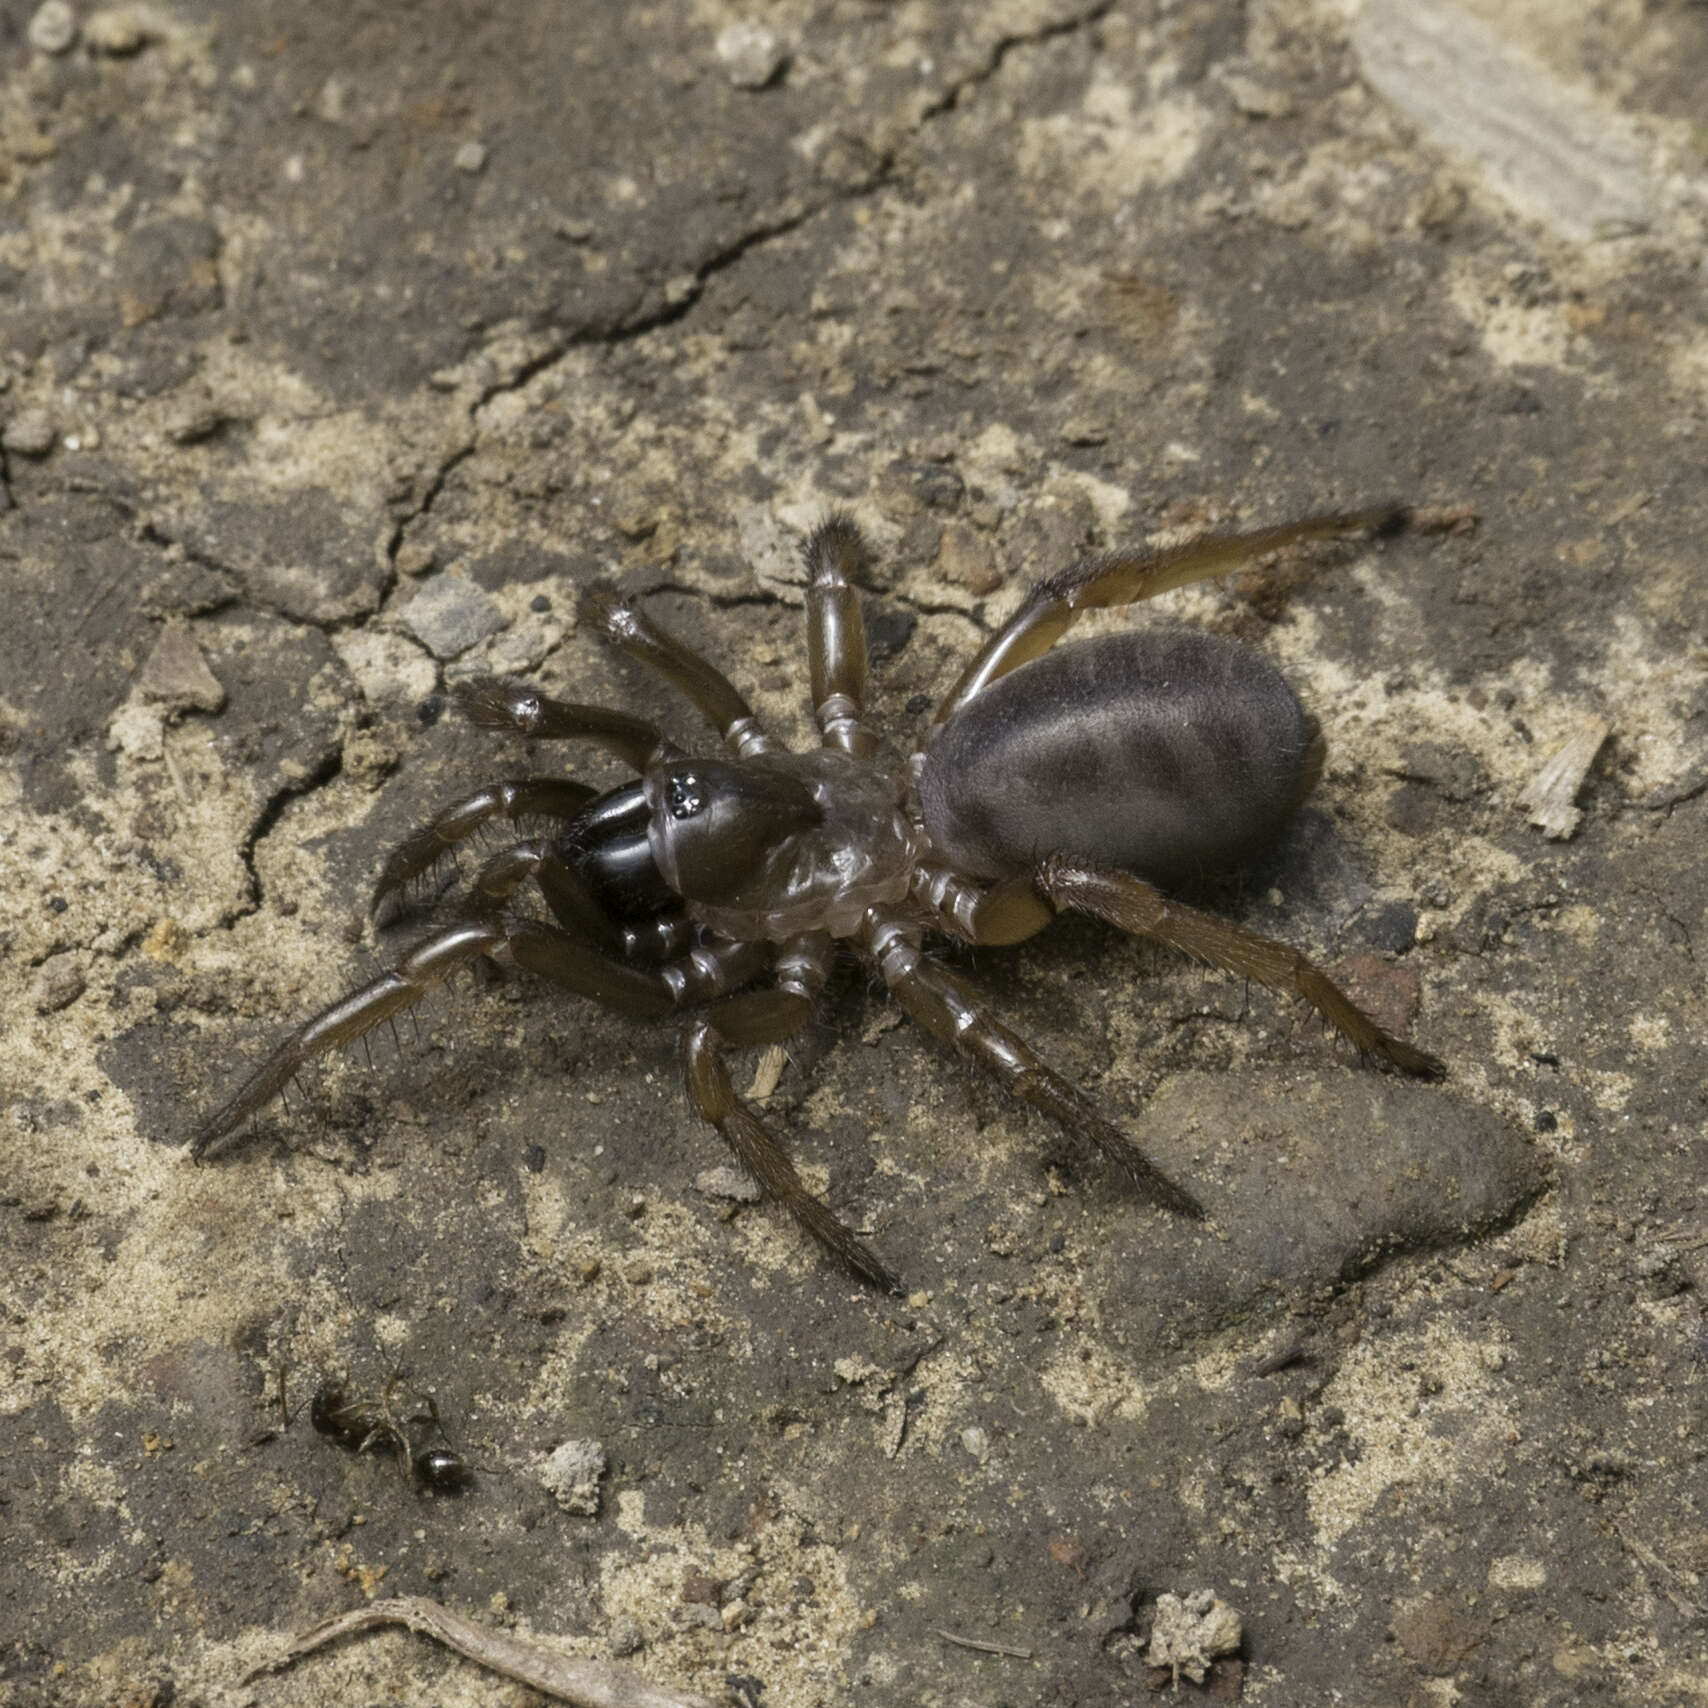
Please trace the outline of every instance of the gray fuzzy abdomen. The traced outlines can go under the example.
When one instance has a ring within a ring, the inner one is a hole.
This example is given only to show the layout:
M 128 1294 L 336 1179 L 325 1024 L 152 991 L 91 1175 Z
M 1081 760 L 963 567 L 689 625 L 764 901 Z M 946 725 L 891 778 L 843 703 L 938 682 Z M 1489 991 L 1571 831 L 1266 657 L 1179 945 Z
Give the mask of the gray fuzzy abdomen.
M 944 727 L 927 756 L 919 787 L 927 828 L 938 851 L 964 871 L 986 879 L 1013 875 L 1058 852 L 1122 868 L 1164 884 L 1238 867 L 1273 841 L 1304 793 L 1313 728 L 1291 688 L 1269 663 L 1234 643 L 1190 630 L 1126 633 L 1059 647 L 992 684 Z

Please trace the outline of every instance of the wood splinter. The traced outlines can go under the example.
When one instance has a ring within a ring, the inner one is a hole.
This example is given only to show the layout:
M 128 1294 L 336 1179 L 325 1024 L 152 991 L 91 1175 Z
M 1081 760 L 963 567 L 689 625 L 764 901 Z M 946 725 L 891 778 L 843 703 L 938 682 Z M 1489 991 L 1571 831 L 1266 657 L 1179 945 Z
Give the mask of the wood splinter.
M 242 1680 L 245 1685 L 266 1674 L 283 1670 L 304 1656 L 344 1636 L 383 1625 L 399 1624 L 433 1637 L 479 1665 L 578 1708 L 715 1708 L 707 1697 L 654 1685 L 627 1668 L 565 1655 L 535 1638 L 521 1637 L 477 1623 L 426 1597 L 396 1597 L 373 1603 L 327 1619 L 295 1635 L 280 1654 L 250 1671 Z

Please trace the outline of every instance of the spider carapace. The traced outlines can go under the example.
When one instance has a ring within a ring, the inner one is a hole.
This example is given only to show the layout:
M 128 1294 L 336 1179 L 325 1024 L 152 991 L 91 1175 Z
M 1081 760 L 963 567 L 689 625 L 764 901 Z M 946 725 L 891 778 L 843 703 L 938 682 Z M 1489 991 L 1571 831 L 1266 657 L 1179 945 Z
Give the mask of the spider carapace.
M 1442 1074 L 1437 1059 L 1385 1031 L 1300 952 L 1169 897 L 1165 885 L 1239 865 L 1270 844 L 1315 783 L 1323 758 L 1318 731 L 1281 675 L 1249 649 L 1193 630 L 1131 632 L 1055 647 L 1083 609 L 1130 604 L 1223 573 L 1295 543 L 1402 530 L 1410 512 L 1388 505 L 1207 538 L 1158 553 L 1093 556 L 1038 585 L 963 671 L 907 765 L 887 764 L 865 719 L 867 664 L 856 577 L 865 546 L 848 516 L 830 515 L 804 545 L 811 698 L 823 745 L 805 754 L 782 749 L 723 674 L 631 604 L 599 589 L 585 597 L 582 620 L 682 691 L 724 740 L 728 758 L 691 758 L 652 723 L 618 710 L 551 699 L 518 682 L 482 679 L 459 690 L 461 708 L 476 724 L 532 737 L 588 740 L 632 767 L 639 780 L 602 793 L 563 778 L 532 777 L 495 784 L 451 804 L 389 856 L 375 891 L 375 906 L 406 891 L 458 844 L 493 820 L 553 827 L 507 846 L 481 864 L 450 919 L 383 973 L 298 1027 L 194 1136 L 197 1159 L 225 1150 L 315 1055 L 349 1043 L 413 1005 L 464 962 L 503 955 L 542 980 L 640 1020 L 682 1013 L 687 1097 L 750 1173 L 830 1253 L 865 1282 L 895 1290 L 898 1278 L 801 1179 L 779 1139 L 733 1088 L 725 1051 L 783 1042 L 808 1022 L 841 942 L 876 973 L 914 1021 L 1116 1162 L 1144 1197 L 1187 1217 L 1202 1209 L 999 1019 L 965 980 L 922 948 L 931 931 L 983 945 L 1017 944 L 1073 908 L 1304 1000 L 1366 1056 L 1422 1078 Z M 549 918 L 517 906 L 525 884 L 537 886 Z

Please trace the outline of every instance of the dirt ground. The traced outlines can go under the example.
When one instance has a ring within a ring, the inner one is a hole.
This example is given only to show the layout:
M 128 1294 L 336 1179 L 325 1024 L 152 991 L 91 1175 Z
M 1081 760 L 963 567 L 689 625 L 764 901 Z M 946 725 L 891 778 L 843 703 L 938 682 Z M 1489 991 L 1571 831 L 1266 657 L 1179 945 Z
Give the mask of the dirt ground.
M 0 4 L 0 1135 L 0 1704 L 518 1704 L 539 1698 L 406 1631 L 361 1636 L 245 1685 L 292 1631 L 371 1598 L 410 1594 L 745 1708 L 854 1704 L 989 1708 L 1179 1699 L 1414 1708 L 1708 1704 L 1708 1117 L 1701 1068 L 1708 944 L 1708 130 L 1708 10 L 1687 0 L 1117 0 L 784 0 L 746 15 L 720 2 Z M 395 957 L 409 930 L 369 924 L 364 901 L 384 852 L 446 800 L 502 776 L 621 774 L 592 752 L 508 743 L 445 712 L 449 684 L 494 670 L 642 712 L 704 743 L 680 702 L 576 631 L 579 590 L 611 577 L 729 668 L 779 734 L 807 734 L 798 538 L 833 503 L 868 530 L 875 721 L 905 751 L 964 660 L 1035 579 L 1090 551 L 1390 498 L 1433 510 L 1403 537 L 1287 557 L 1108 622 L 1188 622 L 1243 639 L 1282 667 L 1323 722 L 1331 755 L 1316 797 L 1263 867 L 1198 899 L 1306 951 L 1451 1070 L 1439 1087 L 1364 1070 L 1288 1001 L 1079 921 L 1017 950 L 953 955 L 1015 1025 L 1207 1203 L 1207 1224 L 1174 1222 L 920 1033 L 850 968 L 764 1103 L 812 1181 L 906 1279 L 905 1298 L 862 1290 L 731 1180 L 722 1146 L 681 1099 L 676 1032 L 580 1006 L 507 969 L 459 981 L 373 1061 L 333 1067 L 226 1159 L 192 1167 L 185 1138 L 288 1026 Z M 305 1401 L 326 1376 L 379 1396 L 431 1396 L 474 1484 L 445 1497 L 311 1429 Z M 1244 1636 L 1197 1684 L 1146 1664 L 1159 1597 L 1204 1589 L 1240 1611 Z

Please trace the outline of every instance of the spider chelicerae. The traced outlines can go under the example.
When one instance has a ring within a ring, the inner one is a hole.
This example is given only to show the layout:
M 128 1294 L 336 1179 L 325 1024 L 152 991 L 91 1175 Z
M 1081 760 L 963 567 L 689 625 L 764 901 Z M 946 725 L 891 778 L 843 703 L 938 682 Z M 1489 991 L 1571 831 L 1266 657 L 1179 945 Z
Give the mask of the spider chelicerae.
M 808 658 L 819 749 L 791 753 L 763 730 L 746 700 L 719 670 L 614 592 L 596 588 L 583 599 L 582 621 L 680 690 L 721 736 L 729 757 L 690 757 L 652 723 L 622 711 L 552 699 L 519 682 L 482 678 L 456 691 L 473 723 L 534 738 L 587 740 L 617 756 L 639 779 L 602 792 L 561 777 L 529 777 L 493 784 L 451 804 L 391 854 L 376 885 L 374 907 L 408 891 L 464 840 L 495 821 L 552 828 L 508 845 L 481 864 L 450 918 L 385 971 L 294 1030 L 191 1140 L 196 1159 L 216 1155 L 319 1054 L 348 1044 L 417 1003 L 462 964 L 501 955 L 540 978 L 638 1020 L 682 1013 L 686 1095 L 759 1184 L 829 1253 L 865 1282 L 893 1291 L 899 1280 L 855 1232 L 803 1184 L 782 1142 L 732 1086 L 726 1050 L 783 1043 L 807 1024 L 842 943 L 878 975 L 912 1019 L 1117 1163 L 1144 1197 L 1185 1217 L 1203 1210 L 1002 1021 L 964 978 L 923 949 L 932 931 L 980 945 L 1017 944 L 1072 908 L 1303 1000 L 1366 1056 L 1418 1077 L 1440 1077 L 1440 1061 L 1383 1029 L 1301 953 L 1168 895 L 1180 881 L 1239 866 L 1268 846 L 1316 782 L 1324 755 L 1319 731 L 1283 678 L 1258 655 L 1228 640 L 1183 629 L 1125 632 L 1055 647 L 1082 610 L 1129 604 L 1230 571 L 1293 544 L 1403 530 L 1412 513 L 1391 505 L 1200 539 L 1165 551 L 1091 556 L 1037 585 L 964 669 L 908 762 L 885 758 L 865 719 L 867 651 L 855 580 L 866 548 L 852 519 L 833 513 L 805 541 Z M 518 905 L 523 885 L 535 885 L 550 917 L 534 917 Z

